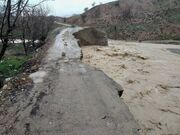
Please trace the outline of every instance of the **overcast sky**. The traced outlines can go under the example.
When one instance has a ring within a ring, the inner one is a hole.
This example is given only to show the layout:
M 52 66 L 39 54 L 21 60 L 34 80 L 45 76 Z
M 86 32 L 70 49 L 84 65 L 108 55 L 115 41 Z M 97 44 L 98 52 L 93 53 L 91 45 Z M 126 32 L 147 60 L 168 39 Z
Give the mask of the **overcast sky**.
M 97 4 L 101 3 L 99 2 L 106 3 L 114 0 L 52 0 L 52 1 L 47 3 L 47 5 L 51 8 L 51 12 L 53 15 L 62 16 L 62 17 L 66 16 L 70 16 L 74 14 L 78 14 L 83 12 L 85 7 L 89 7 L 89 9 L 94 1 Z

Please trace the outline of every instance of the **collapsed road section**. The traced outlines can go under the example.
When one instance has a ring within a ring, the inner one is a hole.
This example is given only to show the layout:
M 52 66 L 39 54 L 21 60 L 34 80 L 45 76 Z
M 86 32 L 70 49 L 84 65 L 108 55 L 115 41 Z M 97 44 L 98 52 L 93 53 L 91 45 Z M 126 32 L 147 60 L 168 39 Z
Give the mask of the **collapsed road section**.
M 5 135 L 57 135 L 130 135 L 138 135 L 139 126 L 134 119 L 127 106 L 120 97 L 122 94 L 123 90 L 121 86 L 115 82 L 101 71 L 97 69 L 84 64 L 80 61 L 82 53 L 81 49 L 78 44 L 77 40 L 72 34 L 84 28 L 69 28 L 65 29 L 57 36 L 54 44 L 50 49 L 44 61 L 44 64 L 41 70 L 29 76 L 34 80 L 35 86 L 26 96 L 21 96 L 20 100 L 9 107 L 3 117 L 1 117 L 0 128 L 0 134 Z

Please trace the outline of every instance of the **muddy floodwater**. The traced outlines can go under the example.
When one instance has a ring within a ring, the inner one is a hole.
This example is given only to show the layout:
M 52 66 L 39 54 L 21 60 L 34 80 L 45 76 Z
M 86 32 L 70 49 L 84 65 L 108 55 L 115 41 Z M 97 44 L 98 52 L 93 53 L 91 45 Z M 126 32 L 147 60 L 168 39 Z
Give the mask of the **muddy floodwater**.
M 180 56 L 180 49 L 173 48 L 169 48 L 167 49 L 173 53 L 179 54 Z
M 141 135 L 164 135 L 171 134 L 176 135 L 180 134 L 180 68 L 180 46 L 176 45 L 169 45 L 145 43 L 128 42 L 109 40 L 109 47 L 92 46 L 83 48 L 84 59 L 83 61 L 88 64 L 96 67 L 101 69 L 112 78 L 117 82 L 122 85 L 125 91 L 122 97 L 126 103 L 129 107 L 135 118 L 141 126 Z

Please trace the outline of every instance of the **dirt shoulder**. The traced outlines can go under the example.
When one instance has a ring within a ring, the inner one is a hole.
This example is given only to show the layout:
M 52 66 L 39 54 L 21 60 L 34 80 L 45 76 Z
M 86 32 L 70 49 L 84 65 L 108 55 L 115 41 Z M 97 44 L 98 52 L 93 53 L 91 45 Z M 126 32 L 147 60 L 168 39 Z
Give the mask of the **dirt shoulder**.
M 142 135 L 163 134 L 180 134 L 180 104 L 179 106 L 180 100 L 180 55 L 172 52 L 168 50 L 169 48 L 174 49 L 180 49 L 180 46 L 174 45 L 153 44 L 149 43 L 144 43 L 126 42 L 110 40 L 108 47 L 92 46 L 94 47 L 83 47 L 83 51 L 84 57 L 83 61 L 88 64 L 99 68 L 121 85 L 124 89 L 123 99 L 129 107 L 135 118 L 139 123 L 141 127 L 141 131 Z

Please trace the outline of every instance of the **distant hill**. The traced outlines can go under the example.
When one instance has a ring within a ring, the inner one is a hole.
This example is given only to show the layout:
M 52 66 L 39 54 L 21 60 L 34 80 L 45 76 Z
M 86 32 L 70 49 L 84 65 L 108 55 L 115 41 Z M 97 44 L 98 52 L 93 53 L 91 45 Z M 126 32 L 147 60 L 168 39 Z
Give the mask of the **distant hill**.
M 93 26 L 105 30 L 110 38 L 120 39 L 139 40 L 143 40 L 166 39 L 180 39 L 180 0 L 118 0 L 120 1 L 115 1 L 108 3 L 99 5 L 94 7 L 82 14 L 70 17 L 65 20 L 67 23 L 79 25 L 84 25 Z

